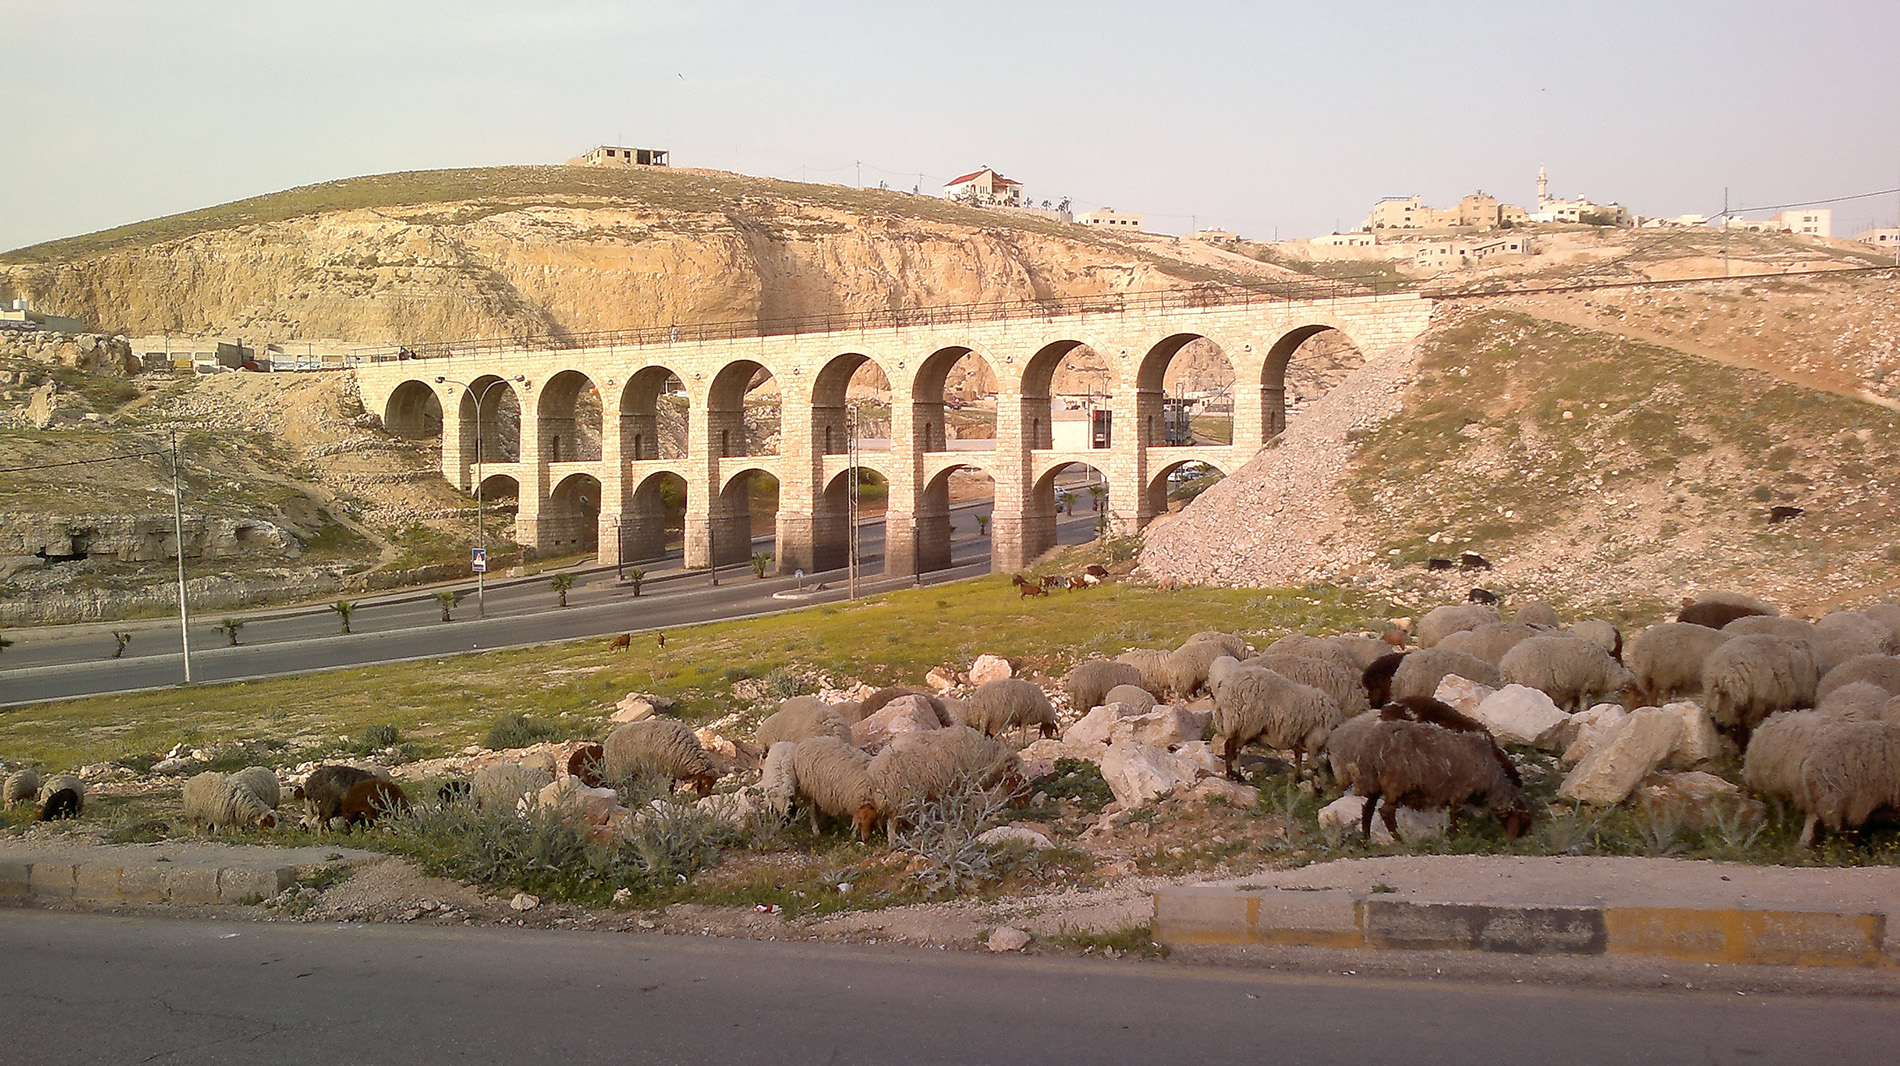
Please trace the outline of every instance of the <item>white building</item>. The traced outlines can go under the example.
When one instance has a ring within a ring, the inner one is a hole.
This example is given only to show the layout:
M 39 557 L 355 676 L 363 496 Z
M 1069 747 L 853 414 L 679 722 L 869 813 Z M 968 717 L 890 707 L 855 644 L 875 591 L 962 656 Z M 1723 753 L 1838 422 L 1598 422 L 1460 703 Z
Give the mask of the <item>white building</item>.
M 1885 251 L 1891 251 L 1900 247 L 1900 228 L 1881 228 L 1867 230 L 1855 235 L 1853 239 L 1858 242 L 1870 245 Z
M 1544 168 L 1540 166 L 1537 181 L 1537 209 L 1529 214 L 1529 221 L 1536 223 L 1580 223 L 1589 222 L 1594 224 L 1627 225 L 1629 221 L 1628 211 L 1616 202 L 1598 203 L 1582 198 L 1567 200 L 1549 198 L 1548 193 L 1548 179 Z
M 946 199 L 959 200 L 982 206 L 1020 207 L 1024 205 L 1022 184 L 1002 176 L 991 168 L 985 167 L 978 171 L 954 178 L 942 188 Z
M 1077 216 L 1076 221 L 1084 225 L 1135 232 L 1142 231 L 1142 216 L 1138 214 L 1120 213 L 1109 206 L 1096 211 Z

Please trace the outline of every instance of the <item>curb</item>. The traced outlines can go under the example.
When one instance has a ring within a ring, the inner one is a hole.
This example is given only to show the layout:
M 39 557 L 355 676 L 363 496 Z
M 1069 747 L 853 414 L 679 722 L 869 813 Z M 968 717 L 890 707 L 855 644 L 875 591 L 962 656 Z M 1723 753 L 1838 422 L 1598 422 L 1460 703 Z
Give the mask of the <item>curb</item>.
M 16 903 L 31 899 L 94 902 L 144 901 L 189 904 L 236 904 L 251 903 L 275 895 L 296 882 L 296 866 L 223 866 L 162 862 L 128 864 L 110 860 L 81 862 L 0 860 L 0 903 Z
M 1825 967 L 1900 968 L 1900 938 L 1889 938 L 1884 913 L 1620 906 L 1603 904 L 1470 903 L 1393 898 L 1336 891 L 1170 887 L 1154 893 L 1154 940 L 1172 946 L 1301 946 L 1382 950 L 1457 950 L 1540 955 L 1643 956 L 1688 962 Z

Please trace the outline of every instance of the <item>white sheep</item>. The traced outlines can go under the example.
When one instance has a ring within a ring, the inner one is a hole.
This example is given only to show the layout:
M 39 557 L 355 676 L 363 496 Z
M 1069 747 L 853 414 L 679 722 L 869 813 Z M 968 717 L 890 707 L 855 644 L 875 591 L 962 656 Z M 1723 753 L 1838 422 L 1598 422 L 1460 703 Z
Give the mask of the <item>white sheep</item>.
M 215 829 L 235 827 L 273 829 L 277 823 L 276 815 L 251 789 L 230 775 L 207 770 L 186 780 L 182 796 L 184 817 L 194 824 Z
M 282 786 L 275 772 L 264 766 L 248 766 L 231 775 L 232 780 L 248 790 L 266 806 L 274 810 L 279 807 L 282 799 Z
M 1387 696 L 1390 700 L 1414 697 L 1433 697 L 1439 684 L 1445 676 L 1456 675 L 1479 684 L 1495 687 L 1500 683 L 1499 670 L 1492 664 L 1475 656 L 1435 646 L 1404 654 L 1392 676 Z
M 1242 747 L 1256 740 L 1274 750 L 1292 750 L 1297 779 L 1305 753 L 1319 754 L 1333 728 L 1344 720 L 1337 702 L 1323 691 L 1296 682 L 1270 670 L 1244 666 L 1228 674 L 1214 693 L 1213 723 L 1228 777 L 1236 777 L 1235 764 Z
M 1244 665 L 1271 670 L 1297 683 L 1319 689 L 1333 698 L 1346 718 L 1350 718 L 1368 709 L 1369 705 L 1366 690 L 1361 680 L 1361 671 L 1352 669 L 1335 659 L 1315 658 L 1294 654 L 1275 654 L 1270 651 L 1246 660 Z
M 834 737 L 820 736 L 798 742 L 793 753 L 793 773 L 797 797 L 806 804 L 813 833 L 819 830 L 821 817 L 826 815 L 848 819 L 858 840 L 867 839 L 877 822 L 886 813 L 879 807 L 869 774 L 870 756 L 861 750 Z
M 766 749 L 780 741 L 798 742 L 813 736 L 828 735 L 847 742 L 851 740 L 851 723 L 832 706 L 814 697 L 795 697 L 780 704 L 779 708 L 762 722 L 755 733 L 755 741 L 758 748 Z
M 1044 737 L 1054 737 L 1057 731 L 1056 716 L 1052 705 L 1040 687 L 1023 678 L 997 678 L 977 687 L 970 697 L 968 725 L 987 735 L 994 735 L 1018 726 L 1025 731 L 1032 726 L 1037 727 Z
M 1553 607 L 1545 601 L 1534 600 L 1525 603 L 1514 612 L 1512 620 L 1516 623 L 1536 626 L 1548 629 L 1556 629 L 1562 627 L 1561 619 Z
M 1600 697 L 1611 697 L 1626 690 L 1633 682 L 1633 675 L 1596 643 L 1567 635 L 1541 636 L 1519 643 L 1504 655 L 1499 665 L 1500 679 L 1507 684 L 1517 684 L 1543 691 L 1560 707 L 1574 712 L 1584 710 Z
M 1803 761 L 1801 775 L 1801 801 L 1808 814 L 1800 839 L 1802 847 L 1817 843 L 1822 829 L 1835 832 L 1860 828 L 1876 809 L 1900 810 L 1900 723 L 1881 721 L 1847 721 L 1830 728 L 1816 738 Z
M 1022 785 L 1021 761 L 1004 743 L 962 726 L 901 736 L 871 759 L 867 769 L 878 808 L 886 819 L 887 833 L 894 844 L 899 823 L 909 817 L 917 805 L 939 799 L 959 785 L 985 789 L 1007 782 L 1012 789 Z
M 1766 635 L 1749 635 L 1730 639 L 1711 652 L 1704 664 L 1704 706 L 1714 723 L 1734 734 L 1738 743 L 1746 746 L 1748 734 L 1771 713 L 1814 706 L 1818 675 L 1811 647 L 1807 643 Z
M 718 769 L 693 731 L 682 723 L 670 719 L 650 718 L 624 724 L 614 730 L 604 741 L 603 772 L 608 780 L 617 780 L 643 773 L 659 773 L 675 781 L 688 781 L 701 797 L 709 796 L 719 776 Z
M 1900 657 L 1883 654 L 1862 654 L 1848 659 L 1823 674 L 1817 685 L 1816 700 L 1825 700 L 1830 693 L 1841 687 L 1856 683 L 1871 683 L 1890 693 L 1900 693 Z
M 7 775 L 4 784 L 3 800 L 0 804 L 9 808 L 21 803 L 31 801 L 37 794 L 40 788 L 40 778 L 38 773 L 30 768 L 24 768 Z
M 760 787 L 768 810 L 781 818 L 787 816 L 796 797 L 795 752 L 797 745 L 789 741 L 779 741 L 771 745 L 761 765 Z
M 1102 660 L 1091 660 L 1075 665 L 1068 674 L 1066 684 L 1070 707 L 1078 713 L 1084 713 L 1104 703 L 1108 691 L 1119 686 L 1143 686 L 1145 679 L 1139 668 L 1129 664 Z
M 1709 653 L 1735 636 L 1731 633 L 1693 623 L 1669 622 L 1650 627 L 1630 642 L 1625 657 L 1644 700 L 1662 702 L 1676 697 L 1699 696 L 1704 688 L 1703 667 Z
M 1431 648 L 1449 634 L 1500 621 L 1498 613 L 1493 607 L 1476 604 L 1463 604 L 1436 607 L 1426 613 L 1417 624 L 1415 640 L 1419 648 Z
M 1449 634 L 1434 646 L 1440 649 L 1465 653 L 1484 660 L 1496 666 L 1511 648 L 1522 642 L 1536 637 L 1549 635 L 1549 629 L 1514 621 L 1491 623 Z

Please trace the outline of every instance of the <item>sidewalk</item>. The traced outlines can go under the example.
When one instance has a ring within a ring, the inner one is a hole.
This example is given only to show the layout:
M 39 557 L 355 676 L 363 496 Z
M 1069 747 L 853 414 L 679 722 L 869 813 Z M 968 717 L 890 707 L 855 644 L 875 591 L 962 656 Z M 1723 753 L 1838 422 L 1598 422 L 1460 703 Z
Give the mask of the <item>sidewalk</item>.
M 191 904 L 248 903 L 272 896 L 293 884 L 300 870 L 331 863 L 375 856 L 374 852 L 330 847 L 280 848 L 187 841 L 121 845 L 0 843 L 0 904 L 28 899 L 94 902 L 137 901 Z
M 1900 915 L 1900 868 L 1769 867 L 1672 859 L 1578 857 L 1408 856 L 1340 861 L 1231 881 L 1160 889 L 1154 897 L 1154 938 L 1169 945 L 1298 946 L 1368 949 L 1462 950 L 1524 954 L 1641 956 L 1700 963 L 1900 968 L 1900 936 L 1888 937 L 1888 914 Z

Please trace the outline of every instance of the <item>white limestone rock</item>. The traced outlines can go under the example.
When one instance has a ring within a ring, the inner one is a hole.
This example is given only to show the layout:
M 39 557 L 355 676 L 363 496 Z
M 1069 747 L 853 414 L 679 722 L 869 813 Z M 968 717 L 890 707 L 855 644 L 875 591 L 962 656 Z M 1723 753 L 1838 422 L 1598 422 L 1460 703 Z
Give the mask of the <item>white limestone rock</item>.
M 1469 714 L 1487 727 L 1500 742 L 1555 749 L 1571 717 L 1557 707 L 1548 695 L 1539 690 L 1510 683 L 1484 699 Z
M 1681 716 L 1658 708 L 1640 708 L 1613 726 L 1598 746 L 1576 764 L 1559 788 L 1559 795 L 1565 799 L 1601 806 L 1612 806 L 1623 801 L 1641 780 L 1662 764 L 1680 743 L 1683 726 Z
M 979 686 L 993 680 L 1009 678 L 1013 676 L 1013 668 L 1007 658 L 989 654 L 978 655 L 967 673 L 972 686 Z
M 1571 727 L 1568 731 L 1571 738 L 1562 755 L 1561 759 L 1564 765 L 1573 765 L 1599 746 L 1604 738 L 1616 724 L 1626 718 L 1629 712 L 1621 705 L 1611 704 L 1598 704 L 1572 716 Z
M 1175 789 L 1193 784 L 1200 774 L 1192 762 L 1159 748 L 1125 742 L 1110 744 L 1103 758 L 1101 766 L 1103 776 L 1117 800 L 1128 810 L 1172 793 Z
M 1458 675 L 1452 674 L 1442 678 L 1434 693 L 1434 698 L 1469 716 L 1475 716 L 1476 708 L 1497 690 Z

